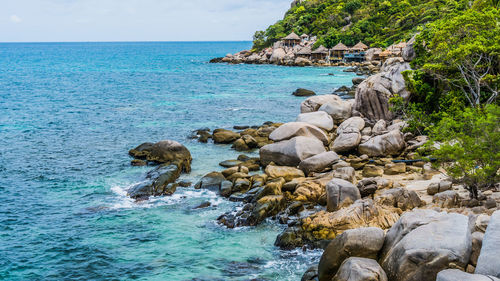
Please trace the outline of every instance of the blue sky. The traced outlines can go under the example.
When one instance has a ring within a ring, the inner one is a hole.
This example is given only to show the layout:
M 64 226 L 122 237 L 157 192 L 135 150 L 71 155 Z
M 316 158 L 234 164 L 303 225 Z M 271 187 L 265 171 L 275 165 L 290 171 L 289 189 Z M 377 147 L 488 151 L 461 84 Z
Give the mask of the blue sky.
M 189 41 L 250 40 L 255 30 L 261 30 L 281 19 L 286 11 L 290 6 L 291 0 L 0 0 L 0 42 L 79 41 Z

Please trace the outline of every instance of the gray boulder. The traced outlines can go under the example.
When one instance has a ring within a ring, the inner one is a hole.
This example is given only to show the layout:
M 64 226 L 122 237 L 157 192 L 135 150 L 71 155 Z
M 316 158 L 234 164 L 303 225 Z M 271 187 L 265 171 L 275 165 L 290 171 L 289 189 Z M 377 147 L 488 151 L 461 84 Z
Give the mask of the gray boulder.
M 337 273 L 333 278 L 332 281 L 387 281 L 387 275 L 381 267 L 375 260 L 371 259 L 356 257 L 352 257 L 345 260 L 340 267 Z
M 484 233 L 477 231 L 472 233 L 471 237 L 472 241 L 472 248 L 470 260 L 470 264 L 474 266 L 477 266 L 478 259 L 481 251 L 483 239 L 484 239 Z
M 330 281 L 345 260 L 351 257 L 359 257 L 376 259 L 379 251 L 380 251 L 384 243 L 385 232 L 382 229 L 374 227 L 370 227 L 366 228 L 360 228 L 348 230 L 339 235 L 329 243 L 322 256 L 318 268 L 319 281 Z
M 469 260 L 471 252 L 471 236 L 468 217 L 454 213 L 439 213 L 432 210 L 417 209 L 402 215 L 399 221 L 394 224 L 388 232 L 381 255 L 380 262 L 390 280 L 399 281 L 435 281 L 438 273 L 444 269 L 453 268 L 465 269 Z
M 149 172 L 148 172 L 144 181 L 135 185 L 128 190 L 128 196 L 135 199 L 146 199 L 152 196 L 172 195 L 176 190 L 177 185 L 173 184 L 178 178 L 181 172 L 180 168 L 176 165 L 162 165 Z
M 385 156 L 396 155 L 400 153 L 405 148 L 406 144 L 404 141 L 404 135 L 399 131 L 395 130 L 382 135 L 377 136 L 373 137 L 364 143 L 360 144 L 358 148 L 360 153 L 361 154 L 365 154 L 372 157 L 377 156 Z
M 417 34 L 416 34 L 408 41 L 405 48 L 404 47 L 402 51 L 402 55 L 403 59 L 407 62 L 411 62 L 414 59 L 416 58 L 416 52 L 414 46 L 416 39 Z
M 500 211 L 495 211 L 491 217 L 483 239 L 482 247 L 480 255 L 478 260 L 476 269 L 475 273 L 479 274 L 490 275 L 500 278 L 500 260 L 499 256 L 500 250 Z
M 409 63 L 389 59 L 383 66 L 380 73 L 373 75 L 368 78 L 357 87 L 355 97 L 354 109 L 365 117 L 373 121 L 376 121 L 381 119 L 390 120 L 393 118 L 393 114 L 389 109 L 389 99 L 397 94 L 407 100 L 409 99 L 410 93 L 406 88 L 404 79 L 401 72 L 411 69 Z
M 361 198 L 360 192 L 357 187 L 352 184 L 352 183 L 342 179 L 334 178 L 326 185 L 327 203 L 327 211 L 332 212 L 337 210 L 345 204 L 352 203 Z
M 362 118 L 358 117 L 351 117 L 340 124 L 336 131 L 337 134 L 340 135 L 346 133 L 360 132 L 365 126 L 365 122 Z
M 360 132 L 354 132 L 350 133 L 345 133 L 338 135 L 336 139 L 334 141 L 331 146 L 331 150 L 332 150 L 339 153 L 342 152 L 346 152 L 355 149 L 360 144 L 361 140 L 362 137 Z
M 500 279 L 496 278 L 497 277 L 483 275 L 479 274 L 472 274 L 456 269 L 447 269 L 438 273 L 436 281 L 500 281 Z
M 312 172 L 321 172 L 327 168 L 331 168 L 333 164 L 334 164 L 340 160 L 339 156 L 334 151 L 328 151 L 306 159 L 300 162 L 299 167 L 306 175 Z
M 278 48 L 274 49 L 270 58 L 270 62 L 273 63 L 278 63 L 276 64 L 282 63 L 286 56 L 286 53 L 284 49 L 282 48 Z
M 207 189 L 218 192 L 221 188 L 221 184 L 226 180 L 223 174 L 218 172 L 211 172 L 204 176 L 195 184 L 195 188 L 198 189 Z
M 351 117 L 352 107 L 352 102 L 348 100 L 345 100 L 340 99 L 336 100 L 333 100 L 329 102 L 324 104 L 320 107 L 319 107 L 318 111 L 322 111 L 325 112 L 331 116 L 335 122 L 341 122 L 346 119 Z
M 261 164 L 266 166 L 273 161 L 276 165 L 297 167 L 301 161 L 313 156 L 320 154 L 326 151 L 321 141 L 316 138 L 299 136 L 288 140 L 266 145 L 260 149 L 260 156 Z
M 382 120 L 377 121 L 375 125 L 373 126 L 372 130 L 372 134 L 376 136 L 377 135 L 381 135 L 387 133 L 387 125 L 385 120 L 381 119 Z
M 307 137 L 313 137 L 323 142 L 324 145 L 326 145 L 330 142 L 329 138 L 322 130 L 315 126 L 304 122 L 290 122 L 282 125 L 276 129 L 269 135 L 269 139 L 270 139 L 276 142 L 287 140 L 300 136 Z
M 317 94 L 313 91 L 306 89 L 300 88 L 293 92 L 294 97 L 295 96 L 303 97 L 306 96 L 313 96 Z
M 321 111 L 317 111 L 319 112 L 315 112 L 305 113 L 301 114 L 297 117 L 296 122 L 304 122 L 318 127 L 327 131 L 331 131 L 333 129 L 334 123 L 332 117 L 325 112 Z
M 335 95 L 317 95 L 319 96 L 314 96 L 307 99 L 301 103 L 301 113 L 305 113 L 318 111 L 319 108 L 324 104 L 332 102 L 338 102 L 338 101 L 342 102 L 342 100 L 339 96 Z

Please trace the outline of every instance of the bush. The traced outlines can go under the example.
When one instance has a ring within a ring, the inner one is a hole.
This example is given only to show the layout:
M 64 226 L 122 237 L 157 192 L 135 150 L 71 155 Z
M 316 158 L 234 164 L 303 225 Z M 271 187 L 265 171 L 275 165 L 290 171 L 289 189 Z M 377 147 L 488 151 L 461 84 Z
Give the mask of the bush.
M 453 116 L 445 114 L 439 123 L 430 128 L 430 137 L 432 141 L 439 142 L 439 148 L 432 152 L 433 157 L 438 158 L 438 164 L 442 164 L 449 176 L 463 183 L 470 192 L 472 197 L 477 198 L 478 190 L 490 187 L 499 181 L 500 157 L 500 107 L 491 103 L 483 108 L 466 108 L 463 112 L 458 113 Z

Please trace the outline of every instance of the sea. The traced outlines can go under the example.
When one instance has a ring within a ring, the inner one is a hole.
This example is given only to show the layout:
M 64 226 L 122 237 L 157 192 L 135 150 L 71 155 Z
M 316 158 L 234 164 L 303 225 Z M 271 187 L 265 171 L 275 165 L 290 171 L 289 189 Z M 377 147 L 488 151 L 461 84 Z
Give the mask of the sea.
M 141 180 L 152 167 L 131 167 L 128 150 L 142 143 L 171 139 L 183 144 L 192 152 L 192 172 L 180 178 L 194 183 L 207 172 L 223 170 L 217 163 L 240 155 L 227 145 L 203 144 L 188 137 L 198 128 L 231 128 L 236 125 L 259 125 L 267 121 L 292 122 L 300 112 L 302 98 L 290 95 L 298 88 L 308 88 L 320 94 L 329 94 L 342 85 L 350 86 L 354 74 L 344 72 L 338 67 L 289 67 L 269 65 L 247 65 L 209 64 L 210 59 L 250 48 L 252 42 L 132 42 L 86 43 L 0 43 L 0 280 L 299 280 L 303 273 L 320 258 L 320 250 L 301 250 L 283 251 L 274 246 L 275 238 L 286 227 L 269 220 L 259 226 L 229 229 L 216 223 L 217 217 L 228 211 L 241 208 L 241 204 L 228 201 L 207 190 L 196 190 L 192 187 L 179 188 L 173 196 L 154 198 L 148 201 L 136 202 L 127 197 L 127 189 Z M 212 203 L 208 209 L 192 209 L 206 200 Z M 259 155 L 257 150 L 246 155 Z

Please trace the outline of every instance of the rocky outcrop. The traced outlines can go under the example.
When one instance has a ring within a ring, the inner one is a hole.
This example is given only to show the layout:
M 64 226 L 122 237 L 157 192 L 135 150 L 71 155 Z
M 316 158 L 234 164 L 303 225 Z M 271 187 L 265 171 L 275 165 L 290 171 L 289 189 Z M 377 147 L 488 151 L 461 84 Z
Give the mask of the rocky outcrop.
M 406 89 L 404 79 L 401 73 L 402 72 L 410 69 L 410 65 L 406 62 L 392 58 L 386 61 L 383 66 L 380 73 L 373 75 L 368 78 L 357 87 L 355 97 L 354 109 L 365 117 L 375 122 L 381 119 L 388 120 L 393 120 L 393 115 L 389 108 L 389 99 L 394 96 L 398 95 L 406 100 L 409 100 L 410 92 Z
M 355 257 L 351 257 L 343 262 L 338 271 L 337 274 L 333 277 L 332 281 L 387 281 L 387 275 L 381 267 L 375 260 L 371 259 Z
M 336 100 L 332 100 L 326 103 L 325 103 L 319 107 L 318 111 L 322 111 L 325 112 L 330 115 L 337 124 L 351 117 L 352 113 L 352 107 L 353 103 L 352 100 L 345 100 L 340 99 Z
M 399 130 L 395 130 L 385 134 L 376 136 L 371 138 L 367 141 L 359 145 L 358 149 L 360 154 L 365 154 L 369 156 L 387 156 L 396 155 L 402 152 L 406 145 L 403 134 Z
M 226 179 L 222 173 L 216 172 L 211 172 L 204 176 L 195 184 L 195 188 L 198 189 L 207 189 L 218 192 L 221 189 L 221 185 Z
M 338 136 L 337 136 L 332 145 L 331 149 L 336 152 L 346 152 L 354 149 L 358 146 L 361 141 L 361 130 L 365 127 L 365 122 L 362 118 L 358 117 L 351 117 L 340 124 L 336 132 Z
M 324 145 L 327 145 L 329 142 L 329 138 L 322 130 L 315 126 L 304 122 L 290 122 L 282 125 L 275 130 L 269 135 L 269 139 L 273 140 L 273 141 L 277 142 L 290 139 L 296 137 L 300 136 L 305 137 L 313 137 L 323 142 Z
M 129 151 L 129 155 L 137 159 L 144 159 L 148 161 L 160 164 L 174 164 L 178 166 L 182 171 L 186 172 L 190 172 L 191 168 L 191 164 L 192 158 L 190 153 L 188 149 L 183 145 L 175 141 L 169 140 L 165 140 L 155 143 L 144 143 L 133 149 Z
M 448 268 L 458 268 L 465 269 L 471 253 L 471 236 L 468 217 L 458 214 L 439 213 L 431 210 L 415 210 L 404 214 L 398 222 L 388 231 L 382 252 L 380 262 L 390 280 L 399 281 L 434 281 L 439 272 Z
M 327 201 L 327 211 L 331 212 L 335 211 L 344 206 L 351 204 L 357 200 L 362 198 L 357 187 L 352 184 L 352 183 L 342 179 L 334 178 L 328 183 L 326 187 Z
M 314 126 L 316 126 L 327 131 L 331 131 L 334 127 L 334 123 L 332 117 L 325 112 L 321 111 L 305 113 L 299 115 L 296 120 L 296 122 L 304 122 Z
M 497 278 L 493 276 L 489 276 L 478 274 L 473 274 L 467 273 L 457 269 L 447 269 L 438 273 L 436 281 L 500 281 L 500 279 Z
M 318 269 L 319 281 L 331 281 L 345 260 L 351 257 L 359 257 L 376 259 L 379 251 L 380 251 L 384 243 L 385 234 L 382 229 L 373 227 L 367 227 L 348 230 L 343 233 L 330 242 L 323 254 L 319 263 Z
M 500 252 L 500 211 L 496 211 L 492 215 L 484 236 L 482 246 L 481 252 L 478 260 L 476 269 L 475 273 L 494 276 L 500 279 L 500 260 L 498 256 Z
M 299 167 L 307 175 L 313 172 L 322 172 L 327 168 L 331 168 L 333 164 L 334 164 L 340 160 L 339 156 L 333 150 L 328 152 L 324 152 L 315 156 L 306 159 L 300 162 Z
M 342 102 L 342 100 L 339 96 L 335 95 L 320 95 L 318 96 L 310 97 L 301 103 L 301 113 L 305 113 L 318 111 L 321 106 L 328 103 L 333 103 Z
M 223 144 L 227 144 L 231 143 L 240 138 L 240 134 L 237 133 L 229 130 L 223 129 L 215 129 L 212 136 L 214 143 Z
M 326 152 L 322 142 L 316 138 L 299 136 L 292 139 L 271 144 L 265 146 L 260 149 L 260 154 L 261 164 L 265 166 L 272 162 L 279 165 L 297 167 L 301 161 L 324 152 Z
M 271 179 L 276 178 L 282 178 L 287 182 L 292 180 L 296 178 L 301 178 L 305 177 L 304 172 L 301 170 L 293 167 L 281 166 L 268 165 L 265 170 L 265 172 Z
M 147 199 L 151 196 L 159 196 L 172 195 L 176 190 L 177 185 L 174 184 L 180 175 L 181 171 L 177 165 L 162 165 L 149 172 L 148 172 L 144 181 L 135 185 L 128 190 L 128 196 L 134 199 Z

